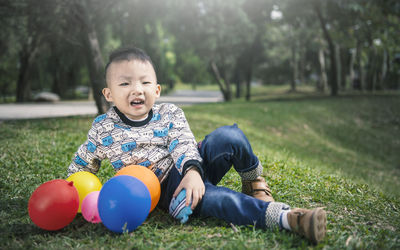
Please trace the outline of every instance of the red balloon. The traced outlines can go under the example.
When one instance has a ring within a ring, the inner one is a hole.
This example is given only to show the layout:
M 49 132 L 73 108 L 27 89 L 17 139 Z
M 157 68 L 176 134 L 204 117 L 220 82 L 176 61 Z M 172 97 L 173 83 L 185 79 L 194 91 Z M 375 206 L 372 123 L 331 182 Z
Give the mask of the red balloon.
M 46 182 L 39 186 L 32 194 L 29 200 L 28 207 L 29 215 L 32 221 L 39 227 L 46 230 L 52 230 L 50 231 L 58 230 L 68 225 L 75 217 L 78 211 L 79 205 L 79 196 L 77 191 L 72 182 L 60 179 L 50 181 Z

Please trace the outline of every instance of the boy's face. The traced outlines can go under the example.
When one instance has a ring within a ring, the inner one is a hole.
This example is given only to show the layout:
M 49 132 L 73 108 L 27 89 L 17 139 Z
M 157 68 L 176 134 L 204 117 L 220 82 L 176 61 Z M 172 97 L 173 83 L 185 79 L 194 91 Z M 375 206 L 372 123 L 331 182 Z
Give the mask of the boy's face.
M 148 62 L 144 62 L 137 60 L 123 60 L 121 61 L 117 61 L 110 64 L 106 73 L 107 88 L 103 88 L 103 94 L 108 102 L 113 102 L 118 109 L 129 118 L 133 120 L 141 120 L 146 118 L 150 110 L 153 106 L 157 98 L 160 97 L 161 87 L 157 82 L 156 74 L 152 65 Z

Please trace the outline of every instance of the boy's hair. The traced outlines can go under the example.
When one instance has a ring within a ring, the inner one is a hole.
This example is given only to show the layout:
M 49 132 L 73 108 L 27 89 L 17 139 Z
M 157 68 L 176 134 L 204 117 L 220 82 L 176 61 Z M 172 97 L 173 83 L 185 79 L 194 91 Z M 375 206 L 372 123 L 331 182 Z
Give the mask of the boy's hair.
M 109 59 L 105 67 L 105 76 L 107 75 L 107 71 L 109 66 L 112 62 L 117 62 L 126 60 L 129 61 L 134 60 L 138 60 L 144 62 L 149 62 L 153 67 L 155 69 L 154 65 L 149 55 L 144 51 L 138 48 L 134 47 L 124 47 L 115 50 L 111 52 L 110 56 L 109 54 Z

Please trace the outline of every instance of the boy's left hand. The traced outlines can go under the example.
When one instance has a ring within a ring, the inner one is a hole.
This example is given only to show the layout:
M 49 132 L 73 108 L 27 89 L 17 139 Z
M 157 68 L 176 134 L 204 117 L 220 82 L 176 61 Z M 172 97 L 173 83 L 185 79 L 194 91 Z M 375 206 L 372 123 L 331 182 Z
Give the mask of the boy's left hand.
M 200 175 L 197 170 L 193 169 L 190 169 L 185 175 L 178 186 L 173 195 L 174 198 L 179 194 L 182 189 L 186 189 L 186 206 L 189 206 L 191 202 L 192 203 L 191 208 L 193 211 L 202 198 L 205 192 L 205 186 L 203 181 Z

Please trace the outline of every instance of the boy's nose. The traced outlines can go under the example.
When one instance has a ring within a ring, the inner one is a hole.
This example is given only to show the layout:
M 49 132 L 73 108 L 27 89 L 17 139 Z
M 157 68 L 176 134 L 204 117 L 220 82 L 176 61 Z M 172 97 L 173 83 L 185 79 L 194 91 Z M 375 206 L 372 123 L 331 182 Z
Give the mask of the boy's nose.
M 142 84 L 138 83 L 134 84 L 132 84 L 131 93 L 131 95 L 139 95 L 143 93 L 143 89 Z

